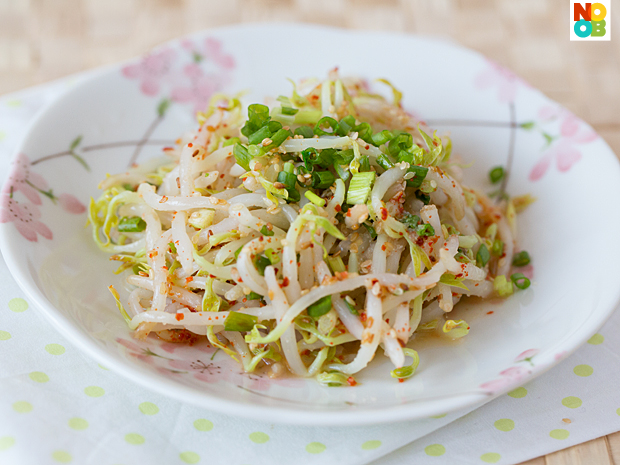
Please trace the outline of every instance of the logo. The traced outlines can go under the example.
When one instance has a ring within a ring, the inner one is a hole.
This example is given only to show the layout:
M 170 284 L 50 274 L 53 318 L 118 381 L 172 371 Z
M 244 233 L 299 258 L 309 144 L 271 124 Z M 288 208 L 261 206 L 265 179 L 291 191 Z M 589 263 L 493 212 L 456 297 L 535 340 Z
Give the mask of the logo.
M 571 29 L 570 36 L 570 41 L 592 41 L 596 40 L 603 41 L 610 41 L 610 8 L 611 0 L 604 0 L 594 3 L 584 3 L 571 0 L 570 19 L 570 25 Z

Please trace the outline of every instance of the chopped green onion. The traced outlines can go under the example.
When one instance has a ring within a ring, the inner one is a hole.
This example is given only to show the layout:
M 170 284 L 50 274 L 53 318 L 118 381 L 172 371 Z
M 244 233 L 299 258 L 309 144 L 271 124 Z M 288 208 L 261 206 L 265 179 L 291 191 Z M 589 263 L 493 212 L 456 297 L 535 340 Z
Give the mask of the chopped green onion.
M 176 270 L 177 269 L 181 267 L 181 265 L 179 261 L 178 260 L 174 260 L 168 271 L 168 273 L 171 277 L 173 275 Z M 140 271 L 140 267 L 141 266 L 137 265 L 135 266 L 134 267 L 134 272 L 136 275 Z M 136 272 L 136 266 L 138 267 L 138 272 Z
M 390 161 L 386 154 L 382 154 L 377 157 L 376 161 L 379 166 L 385 170 L 389 170 L 389 169 L 394 167 L 394 163 Z
M 258 320 L 258 316 L 250 315 L 238 312 L 230 312 L 224 323 L 224 331 L 246 332 L 251 331 L 254 326 Z
M 433 227 L 429 224 L 423 224 L 416 227 L 416 233 L 420 236 L 433 236 L 435 235 L 435 231 Z
M 261 276 L 264 276 L 265 269 L 266 267 L 271 265 L 271 261 L 267 258 L 265 256 L 259 255 L 254 259 L 254 263 L 257 269 L 257 270 Z
M 294 168 L 295 168 L 293 163 L 288 162 L 283 164 L 283 170 L 284 172 L 293 174 L 294 172 Z
M 374 182 L 376 174 L 373 170 L 368 172 L 359 172 L 354 174 L 351 180 L 347 194 L 347 203 L 351 205 L 362 204 L 366 203 L 367 198 L 371 191 L 372 185 Z
M 418 190 L 415 195 L 417 196 L 415 197 L 422 201 L 425 205 L 428 205 L 430 202 L 430 195 L 425 194 L 422 192 Z
M 372 137 L 373 133 L 372 128 L 369 123 L 364 122 L 355 126 L 352 130 L 358 133 L 358 137 L 368 143 L 374 145 Z
M 235 252 L 234 255 L 235 259 L 237 259 L 240 253 L 243 248 L 243 246 L 239 247 Z
M 394 138 L 394 134 L 391 132 L 387 130 L 382 130 L 382 131 L 373 135 L 372 138 L 373 145 L 378 146 L 382 145 Z
M 296 188 L 287 189 L 287 191 L 289 196 L 287 200 L 288 203 L 297 203 L 300 199 L 301 197 L 299 192 Z
M 416 370 L 419 365 L 420 359 L 418 353 L 412 349 L 407 348 L 403 349 L 405 356 L 412 358 L 412 364 L 398 368 L 391 371 L 391 376 L 396 379 L 403 380 L 409 378 L 414 374 Z
M 337 127 L 334 132 L 340 136 L 346 136 L 352 129 L 355 125 L 355 118 L 351 115 L 349 115 L 340 120 Z
M 251 145 L 255 145 L 261 143 L 264 139 L 269 137 L 271 136 L 271 132 L 268 126 L 268 125 L 267 125 L 261 128 L 257 131 L 252 134 L 248 137 L 248 143 Z
M 295 188 L 297 180 L 297 177 L 291 172 L 284 171 L 280 171 L 278 174 L 277 181 L 285 185 L 287 189 L 291 189 Z
M 495 290 L 500 297 L 506 297 L 514 293 L 513 283 L 507 280 L 505 275 L 500 275 L 495 277 L 493 284 Z
M 334 162 L 340 165 L 348 165 L 355 157 L 353 149 L 346 149 L 348 150 L 334 151 L 333 158 L 333 162 Z M 326 153 L 325 149 L 322 153 Z
M 272 265 L 273 265 L 277 264 L 280 260 L 280 258 L 277 252 L 270 248 L 269 248 L 264 251 L 265 255 L 269 260 L 271 264 Z
M 272 143 L 265 147 L 265 150 L 268 151 L 280 146 L 288 137 L 293 136 L 290 130 L 282 128 L 278 130 L 273 134 L 271 136 Z
M 177 253 L 177 250 L 175 244 L 174 246 L 174 242 L 171 242 L 168 244 L 170 249 L 171 253 Z
M 135 217 L 122 217 L 120 220 L 117 228 L 119 232 L 143 232 L 146 228 L 146 222 L 142 218 L 133 216 Z
M 312 138 L 314 135 L 313 129 L 311 127 L 307 126 L 301 126 L 297 128 L 296 128 L 294 132 L 295 135 L 300 135 L 304 137 L 305 138 Z
M 413 136 L 408 133 L 401 132 L 391 139 L 388 144 L 387 149 L 389 154 L 393 156 L 397 156 L 401 151 L 405 151 L 413 146 Z
M 520 252 L 514 255 L 512 264 L 517 267 L 521 267 L 525 266 L 529 264 L 531 260 L 528 252 L 526 251 L 520 251 Z
M 329 257 L 328 256 L 327 261 L 330 267 L 334 273 L 338 272 L 342 272 L 346 271 L 346 268 L 343 261 L 341 257 L 337 256 L 339 257 Z
M 322 135 L 334 135 L 338 126 L 338 122 L 333 118 L 326 116 L 320 119 L 316 124 L 314 128 L 314 134 L 321 136 Z M 322 127 L 329 127 L 333 130 L 330 133 L 322 129 Z
M 312 187 L 319 189 L 325 189 L 333 185 L 335 181 L 335 177 L 332 173 L 328 171 L 323 171 L 319 172 L 315 170 L 312 174 Z
M 316 302 L 307 308 L 307 314 L 313 318 L 317 318 L 327 313 L 331 310 L 332 306 L 331 296 L 329 295 L 320 299 Z
M 366 222 L 362 223 L 365 228 L 366 228 L 370 235 L 372 240 L 374 240 L 377 238 L 377 234 L 376 231 L 373 226 L 369 224 Z
M 244 136 L 248 137 L 269 122 L 270 118 L 269 113 L 269 109 L 267 106 L 260 104 L 251 104 L 248 108 L 248 119 L 243 127 L 242 126 L 241 132 Z
M 313 170 L 313 165 L 316 164 L 319 159 L 319 152 L 313 147 L 311 147 L 301 152 L 301 156 L 307 171 L 310 172 Z
M 263 299 L 263 296 L 259 294 L 252 291 L 246 297 L 247 300 L 259 300 Z
M 504 168 L 501 165 L 490 170 L 489 174 L 489 178 L 491 182 L 491 183 L 495 184 L 499 182 L 504 178 L 505 174 Z
M 284 106 L 282 106 L 281 110 L 283 115 L 295 115 L 299 110 L 295 108 Z
M 335 162 L 334 167 L 334 168 L 337 173 L 342 180 L 346 182 L 351 176 L 350 170 L 342 168 L 342 166 Z
M 503 252 L 504 245 L 503 241 L 502 241 L 498 239 L 494 240 L 492 245 L 491 252 L 492 254 L 497 256 L 501 256 Z
M 348 308 L 351 313 L 359 317 L 359 313 L 356 307 L 356 303 L 355 302 L 351 297 L 347 295 L 343 299 Z
M 486 245 L 485 244 L 481 244 L 476 255 L 476 261 L 478 266 L 480 267 L 484 267 L 488 262 L 490 258 L 490 254 L 488 249 Z
M 478 244 L 478 237 L 475 235 L 469 235 L 467 236 L 458 236 L 459 242 L 459 247 L 463 248 L 464 249 L 471 249 L 477 242 Z
M 234 147 L 233 152 L 236 162 L 236 163 L 247 171 L 251 170 L 250 169 L 249 164 L 252 158 L 250 154 L 246 148 L 242 144 L 237 143 Z
M 515 273 L 511 275 L 511 280 L 517 288 L 521 289 L 522 290 L 526 289 L 530 286 L 531 282 L 530 280 L 521 273 Z
M 260 231 L 263 235 L 268 236 L 273 236 L 274 234 L 275 233 L 266 226 L 268 225 L 264 225 L 261 229 Z
M 237 143 L 241 143 L 240 139 L 237 137 L 232 137 L 228 139 L 226 139 L 224 140 L 222 146 L 224 147 L 236 144 Z
M 362 156 L 359 161 L 360 161 L 360 168 L 359 170 L 364 172 L 369 171 L 370 171 L 370 161 L 368 156 Z
M 304 195 L 309 201 L 318 206 L 325 206 L 326 202 L 326 200 L 321 198 L 315 194 L 315 193 L 310 190 L 307 190 L 304 194 Z
M 414 229 L 420 224 L 421 220 L 419 216 L 418 215 L 414 215 L 407 212 L 405 212 L 405 216 L 399 220 L 408 227 L 412 229 Z
M 419 188 L 422 184 L 428 172 L 428 168 L 426 167 L 415 165 L 411 165 L 407 172 L 414 172 L 414 177 L 407 180 L 407 186 Z

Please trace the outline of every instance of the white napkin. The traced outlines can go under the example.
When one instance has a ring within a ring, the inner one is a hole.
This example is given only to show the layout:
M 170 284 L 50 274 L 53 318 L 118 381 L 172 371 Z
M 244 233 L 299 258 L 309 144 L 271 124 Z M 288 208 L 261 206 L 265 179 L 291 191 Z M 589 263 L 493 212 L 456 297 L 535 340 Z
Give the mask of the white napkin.
M 114 374 L 83 355 L 49 325 L 24 298 L 3 261 L 0 263 L 0 465 L 15 465 L 67 463 L 100 465 L 129 464 L 271 464 L 275 463 L 322 464 L 444 464 L 516 463 L 620 430 L 620 372 L 614 369 L 620 349 L 620 314 L 615 314 L 602 330 L 574 355 L 542 377 L 474 411 L 462 411 L 439 418 L 371 427 L 341 428 L 281 426 L 225 416 L 150 392 Z M 77 79 L 70 78 L 0 98 L 0 173 L 6 173 L 13 151 L 36 112 Z

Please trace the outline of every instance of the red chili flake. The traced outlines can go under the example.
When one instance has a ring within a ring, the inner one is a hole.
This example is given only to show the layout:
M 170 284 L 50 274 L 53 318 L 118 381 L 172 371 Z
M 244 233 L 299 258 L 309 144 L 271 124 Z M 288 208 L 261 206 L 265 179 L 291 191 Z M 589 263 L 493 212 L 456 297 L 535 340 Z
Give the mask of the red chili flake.
M 221 174 L 220 177 L 222 180 L 225 176 L 225 174 Z
M 386 244 L 383 244 L 381 247 L 382 251 L 386 251 L 387 247 L 386 248 Z
M 388 217 L 388 213 L 387 209 L 382 207 L 380 211 L 381 212 L 381 216 L 382 220 L 386 221 Z
M 175 149 L 172 147 L 165 147 L 161 150 L 166 151 L 171 151 Z
M 184 314 L 182 313 L 178 313 L 175 315 L 175 319 L 178 321 L 180 321 L 184 319 Z
M 400 383 L 402 383 L 406 380 L 403 378 L 399 378 L 398 381 Z
M 351 215 L 351 210 L 349 209 L 346 214 L 347 217 L 351 217 L 352 213 Z
M 494 311 L 491 311 L 487 312 L 487 315 L 490 315 L 494 313 Z
M 367 150 L 369 149 L 369 145 L 367 144 L 365 147 L 366 151 Z
M 336 205 L 335 207 L 335 211 L 338 212 L 340 212 L 342 209 L 340 205 Z
M 290 281 L 288 277 L 285 277 L 283 278 L 282 287 L 287 287 L 289 285 Z
M 362 312 L 360 315 L 360 319 L 362 322 L 366 322 L 367 318 L 367 316 L 365 312 Z
M 194 145 L 190 142 L 189 144 L 188 142 L 188 147 L 192 148 L 193 146 Z
M 186 278 L 186 283 L 189 283 L 193 281 L 193 277 L 191 276 L 190 276 Z
M 347 379 L 347 383 L 352 387 L 357 385 L 357 383 L 355 379 L 351 376 L 348 378 Z

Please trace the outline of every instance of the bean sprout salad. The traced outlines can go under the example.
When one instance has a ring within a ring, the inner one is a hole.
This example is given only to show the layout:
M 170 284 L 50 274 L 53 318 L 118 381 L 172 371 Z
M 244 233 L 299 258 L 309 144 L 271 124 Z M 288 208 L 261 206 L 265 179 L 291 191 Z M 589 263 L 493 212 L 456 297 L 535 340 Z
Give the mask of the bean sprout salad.
M 512 267 L 529 264 L 527 251 L 516 252 L 516 214 L 534 199 L 528 196 L 510 198 L 503 194 L 495 199 L 461 184 L 463 166 L 452 152 L 451 138 L 438 135 L 401 108 L 401 93 L 386 80 L 379 80 L 392 94 L 390 98 L 374 93 L 365 80 L 341 77 L 334 70 L 326 80 L 309 79 L 293 85 L 293 94 L 244 108 L 238 96 L 215 95 L 206 111 L 197 115 L 197 127 L 163 150 L 165 156 L 104 179 L 99 186 L 104 193 L 88 207 L 94 242 L 121 264 L 116 273 L 126 273 L 125 297 L 109 286 L 122 315 L 138 340 L 152 333 L 170 342 L 191 342 L 204 339 L 239 362 L 246 373 L 261 368 L 274 378 L 290 373 L 315 379 L 327 386 L 356 385 L 354 375 L 366 367 L 380 348 L 394 366 L 391 376 L 401 382 L 413 375 L 419 363 L 418 352 L 409 347 L 421 333 L 455 340 L 467 335 L 470 326 L 462 319 L 450 319 L 450 312 L 463 296 L 506 297 L 531 283 L 522 273 L 510 274 Z M 490 173 L 490 181 L 497 184 L 504 176 L 504 169 L 496 166 Z

